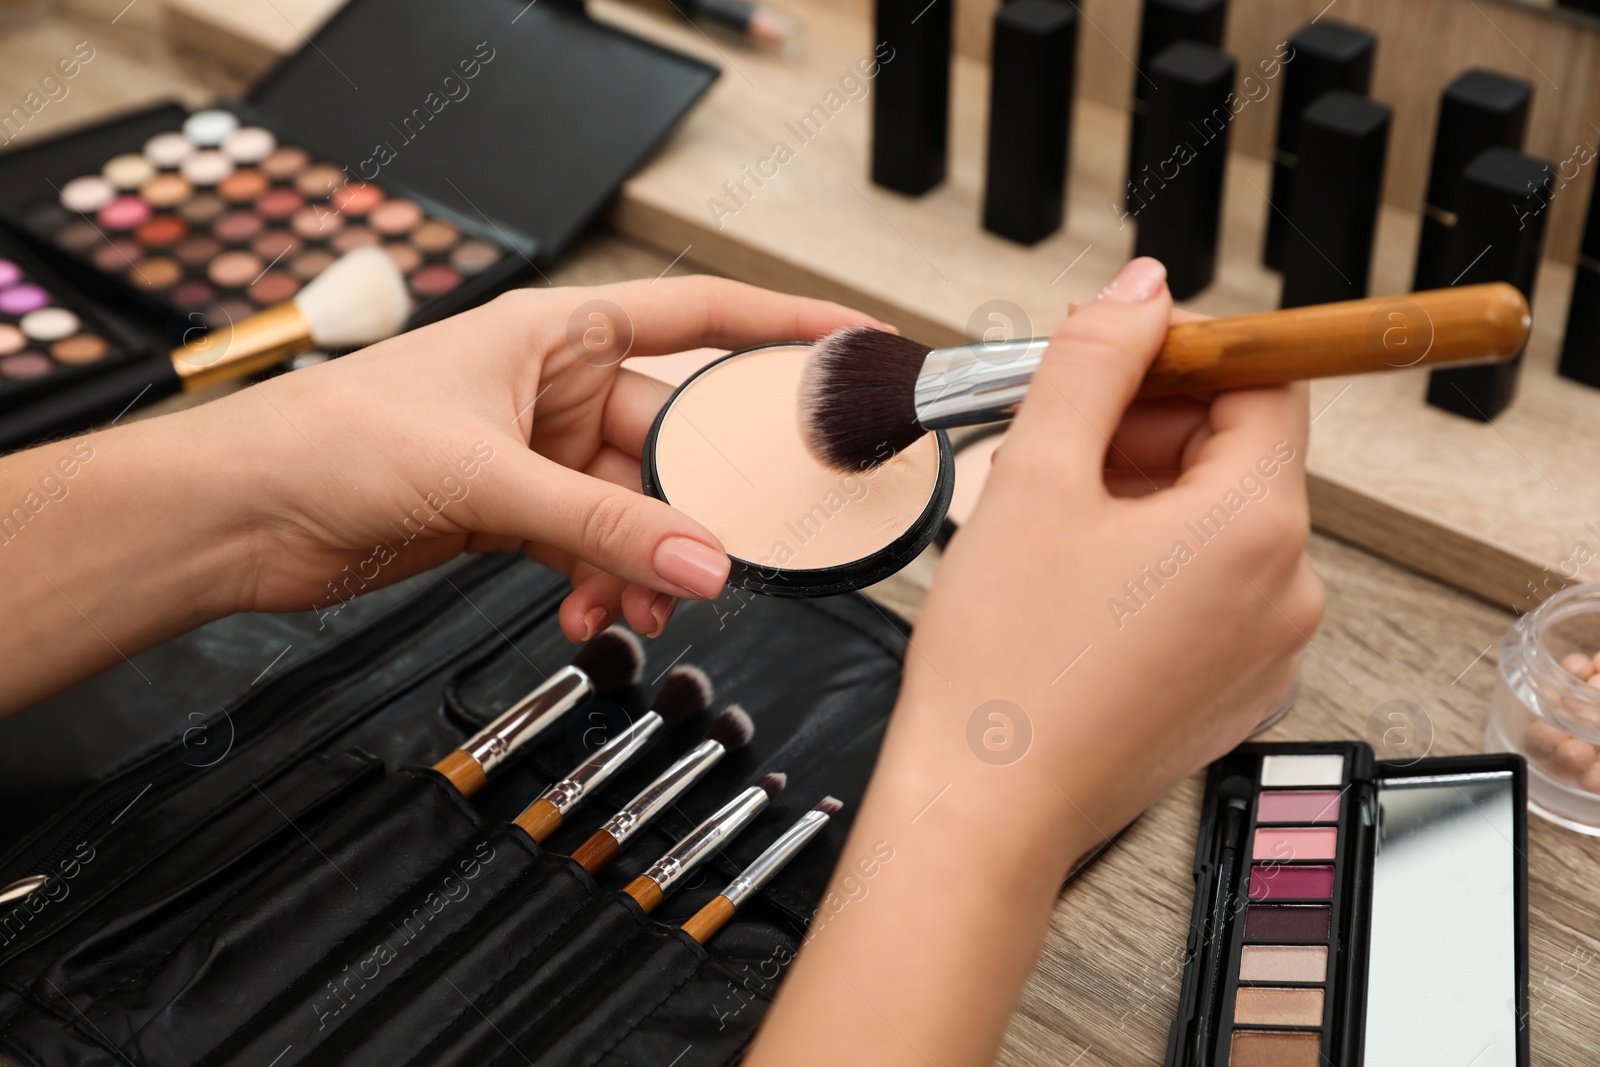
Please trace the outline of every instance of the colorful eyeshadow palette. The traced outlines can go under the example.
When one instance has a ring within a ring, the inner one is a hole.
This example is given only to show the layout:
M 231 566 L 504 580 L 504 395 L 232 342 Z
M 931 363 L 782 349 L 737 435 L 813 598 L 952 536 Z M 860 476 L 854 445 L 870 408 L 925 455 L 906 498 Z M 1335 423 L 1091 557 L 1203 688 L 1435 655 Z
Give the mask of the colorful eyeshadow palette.
M 1215 763 L 1209 771 L 1194 870 L 1197 889 L 1179 1012 L 1171 1030 L 1166 1067 L 1410 1067 L 1425 1063 L 1471 1063 L 1478 1067 L 1525 1067 L 1528 1063 L 1525 765 L 1519 756 L 1489 756 L 1422 760 L 1406 764 L 1378 762 L 1363 743 L 1247 744 Z
M 47 392 L 52 387 L 125 363 L 139 352 L 114 333 L 63 284 L 20 247 L 0 239 L 0 410 Z
M 522 262 L 518 254 L 494 240 L 474 235 L 375 182 L 365 181 L 223 108 L 199 111 L 147 136 L 135 151 L 118 151 L 24 208 L 23 223 L 35 238 L 122 284 L 135 296 L 175 319 L 219 327 L 288 300 L 344 253 L 375 244 L 385 249 L 405 276 L 416 307 L 448 298 L 476 276 Z

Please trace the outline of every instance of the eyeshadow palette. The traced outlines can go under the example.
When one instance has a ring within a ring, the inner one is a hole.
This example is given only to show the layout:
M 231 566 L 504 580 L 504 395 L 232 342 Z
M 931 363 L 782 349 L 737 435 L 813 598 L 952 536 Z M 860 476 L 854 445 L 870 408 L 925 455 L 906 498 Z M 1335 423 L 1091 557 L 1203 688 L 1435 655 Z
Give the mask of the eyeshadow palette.
M 103 369 L 121 365 L 141 353 L 113 330 L 66 286 L 20 247 L 0 238 L 0 411 L 39 395 L 60 384 L 85 378 Z
M 97 166 L 78 173 L 22 209 L 21 221 L 34 238 L 125 286 L 135 296 L 178 321 L 218 328 L 289 299 L 343 254 L 361 247 L 381 245 L 404 274 L 416 308 L 449 297 L 474 276 L 522 262 L 513 250 L 428 212 L 414 199 L 393 195 L 377 182 L 366 182 L 226 109 L 200 110 L 146 136 L 134 151 L 116 151 Z
M 1194 867 L 1197 889 L 1179 1013 L 1171 1029 L 1167 1067 L 1385 1067 L 1426 1063 L 1473 1063 L 1478 1067 L 1524 1067 L 1528 1063 L 1525 766 L 1519 757 L 1489 756 L 1380 763 L 1364 743 L 1246 744 L 1211 766 Z

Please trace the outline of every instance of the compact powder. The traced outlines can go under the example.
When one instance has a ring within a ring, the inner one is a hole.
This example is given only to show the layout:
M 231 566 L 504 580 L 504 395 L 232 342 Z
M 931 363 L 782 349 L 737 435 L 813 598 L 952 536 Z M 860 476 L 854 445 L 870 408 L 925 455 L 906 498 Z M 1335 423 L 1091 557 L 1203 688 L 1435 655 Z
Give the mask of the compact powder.
M 1324 993 L 1322 989 L 1266 988 L 1240 987 L 1237 991 L 1234 1022 L 1242 1024 L 1285 1026 L 1320 1026 L 1323 1018 Z
M 1324 945 L 1245 945 L 1242 950 L 1239 980 L 1250 982 L 1285 982 L 1322 983 L 1326 981 L 1328 950 Z
M 940 455 L 937 439 L 929 434 L 871 472 L 838 472 L 814 458 L 800 436 L 798 391 L 810 346 L 786 345 L 751 350 L 712 364 L 685 384 L 662 413 L 654 439 L 654 464 L 663 498 L 716 533 L 731 556 L 767 569 L 811 570 L 849 565 L 890 547 L 924 515 L 939 485 Z

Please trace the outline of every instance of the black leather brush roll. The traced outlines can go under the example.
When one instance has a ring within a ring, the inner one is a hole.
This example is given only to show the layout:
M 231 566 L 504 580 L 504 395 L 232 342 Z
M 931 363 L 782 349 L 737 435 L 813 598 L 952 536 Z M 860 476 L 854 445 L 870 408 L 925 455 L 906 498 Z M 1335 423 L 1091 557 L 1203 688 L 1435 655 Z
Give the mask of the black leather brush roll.
M 427 767 L 573 657 L 555 619 L 565 580 L 517 556 L 473 559 L 390 599 L 391 606 L 250 687 L 200 668 L 180 699 L 196 708 L 185 734 L 143 747 L 0 848 L 0 883 L 48 872 L 46 888 L 0 910 L 0 1046 L 28 1064 L 440 1063 L 717 1064 L 735 1061 L 754 1033 L 820 899 L 871 771 L 899 682 L 906 627 L 858 595 L 815 601 L 763 599 L 734 591 L 717 604 L 682 603 L 663 636 L 651 642 L 641 685 L 584 706 L 502 766 L 470 801 Z M 543 849 L 508 822 L 542 790 L 640 714 L 673 663 L 701 666 L 718 689 L 711 710 L 671 729 L 574 811 Z M 752 743 L 728 755 L 593 879 L 564 856 L 704 734 L 717 710 L 740 702 L 757 725 Z M 769 770 L 785 772 L 789 788 L 647 916 L 619 890 L 699 821 Z M 676 929 L 798 816 L 831 793 L 846 810 L 704 948 Z M 284 645 L 282 620 L 237 618 L 177 640 L 168 661 L 185 663 L 183 642 L 267 661 Z M 63 698 L 79 730 L 150 697 L 95 680 Z

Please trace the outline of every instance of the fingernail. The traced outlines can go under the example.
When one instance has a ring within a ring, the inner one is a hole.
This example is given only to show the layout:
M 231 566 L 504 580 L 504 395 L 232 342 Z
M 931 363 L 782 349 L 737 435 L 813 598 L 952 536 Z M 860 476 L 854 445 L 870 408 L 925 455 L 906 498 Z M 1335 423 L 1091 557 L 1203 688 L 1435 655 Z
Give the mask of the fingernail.
M 590 640 L 604 628 L 607 622 L 608 614 L 604 607 L 594 607 L 584 614 L 583 619 L 585 630 L 582 640 L 586 642 Z
M 653 564 L 658 576 L 701 599 L 713 599 L 720 595 L 732 565 L 727 556 L 707 545 L 684 536 L 671 536 L 661 541 L 654 553 Z
M 1159 261 L 1149 257 L 1140 257 L 1132 260 L 1125 265 L 1099 295 L 1098 299 L 1116 303 L 1129 304 L 1142 302 L 1156 295 L 1165 281 L 1167 274 L 1166 267 Z
M 657 637 L 663 632 L 678 599 L 668 594 L 659 593 L 654 596 L 650 609 L 652 615 L 656 622 L 654 630 L 646 636 L 652 638 Z

